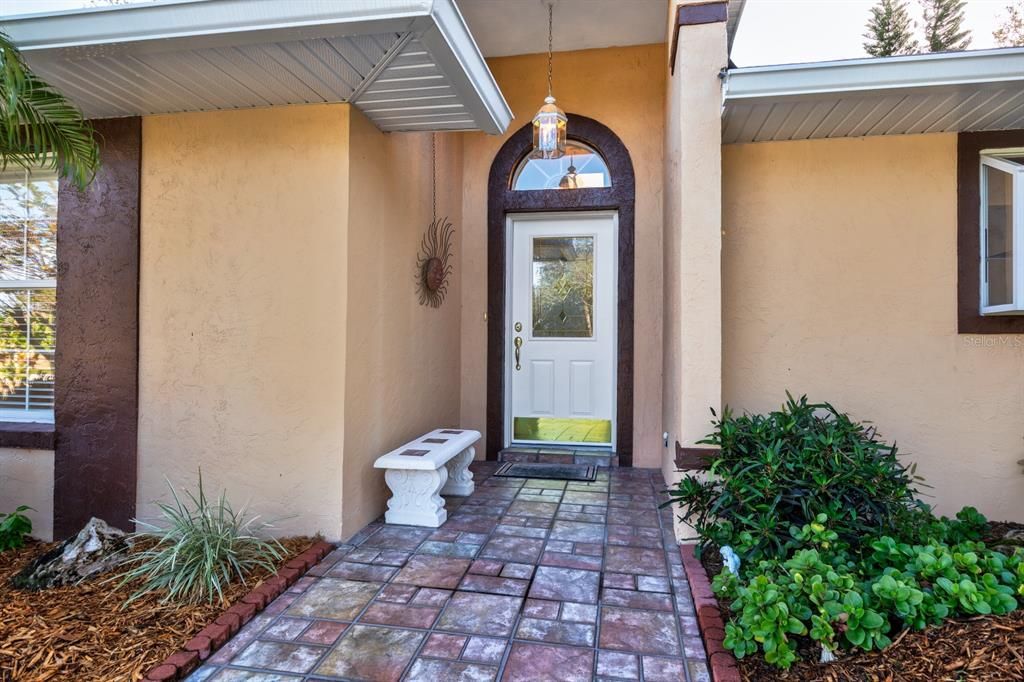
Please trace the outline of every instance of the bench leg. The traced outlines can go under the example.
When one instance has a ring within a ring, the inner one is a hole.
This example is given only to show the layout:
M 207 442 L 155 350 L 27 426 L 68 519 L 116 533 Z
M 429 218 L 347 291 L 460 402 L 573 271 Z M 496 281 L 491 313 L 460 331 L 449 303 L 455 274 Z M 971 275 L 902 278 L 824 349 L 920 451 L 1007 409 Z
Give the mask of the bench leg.
M 457 496 L 468 496 L 475 490 L 472 473 L 468 467 L 475 457 L 475 448 L 471 446 L 454 457 L 446 465 L 448 476 L 448 480 L 442 491 L 442 494 Z
M 447 517 L 443 499 L 439 494 L 448 477 L 448 470 L 443 467 L 434 471 L 388 469 L 385 473 L 385 480 L 392 493 L 385 516 L 386 523 L 422 526 L 435 528 L 442 525 Z

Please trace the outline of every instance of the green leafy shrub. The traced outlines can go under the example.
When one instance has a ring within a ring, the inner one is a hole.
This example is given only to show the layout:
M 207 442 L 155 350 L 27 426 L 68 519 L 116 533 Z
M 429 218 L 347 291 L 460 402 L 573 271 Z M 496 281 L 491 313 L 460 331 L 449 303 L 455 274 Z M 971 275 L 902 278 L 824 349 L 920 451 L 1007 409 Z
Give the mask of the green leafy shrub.
M 25 539 L 31 532 L 32 528 L 31 520 L 23 513 L 33 508 L 23 505 L 10 514 L 0 514 L 0 551 L 24 547 Z
M 200 473 L 197 493 L 187 491 L 184 503 L 171 486 L 172 504 L 158 504 L 165 525 L 159 526 L 139 521 L 135 522 L 146 529 L 133 535 L 133 539 L 145 548 L 126 558 L 127 569 L 119 576 L 122 586 L 140 579 L 142 584 L 129 598 L 126 605 L 146 594 L 156 591 L 167 592 L 162 600 L 194 603 L 224 601 L 224 588 L 235 579 L 244 584 L 249 575 L 260 567 L 272 572 L 284 555 L 283 547 L 275 541 L 259 539 L 258 534 L 270 527 L 241 511 L 236 512 L 227 501 L 225 492 L 215 502 L 206 497 Z
M 768 663 L 787 669 L 796 661 L 800 639 L 809 639 L 829 652 L 852 649 L 882 649 L 890 644 L 889 634 L 905 628 L 922 629 L 951 617 L 984 614 L 1004 614 L 1019 606 L 1015 594 L 1024 596 L 1024 548 L 1009 556 L 987 549 L 983 543 L 968 541 L 952 545 L 936 540 L 914 546 L 883 535 L 870 543 L 871 552 L 860 560 L 853 559 L 844 547 L 834 545 L 829 533 L 811 527 L 828 525 L 823 514 L 812 523 L 790 532 L 798 547 L 785 559 L 763 559 L 737 576 L 724 569 L 714 580 L 715 593 L 729 601 L 733 616 L 726 626 L 725 646 L 739 658 L 761 652 Z
M 873 537 L 916 519 L 914 512 L 927 512 L 927 507 L 916 499 L 915 474 L 898 461 L 896 447 L 881 440 L 874 429 L 851 419 L 828 403 L 810 404 L 805 395 L 797 400 L 787 393 L 787 400 L 781 410 L 765 415 L 734 415 L 727 407 L 711 435 L 700 443 L 718 446 L 720 452 L 711 458 L 708 481 L 686 476 L 669 495 L 683 508 L 682 518 L 696 528 L 705 544 L 731 545 L 745 561 L 787 557 L 798 542 L 787 529 L 812 523 L 819 514 L 825 514 L 838 542 L 856 548 L 864 537 Z
M 788 395 L 782 410 L 765 415 L 734 416 L 728 409 L 715 424 L 715 432 L 702 442 L 721 448 L 711 459 L 707 480 L 687 476 L 670 495 L 682 508 L 682 518 L 698 529 L 703 547 L 729 545 L 743 559 L 738 576 L 725 569 L 713 580 L 716 594 L 729 603 L 732 616 L 726 626 L 725 646 L 739 658 L 760 653 L 769 664 L 788 669 L 797 659 L 800 646 L 815 643 L 828 655 L 851 649 L 876 650 L 890 645 L 890 634 L 907 628 L 922 629 L 953 617 L 1008 613 L 1024 598 L 1024 547 L 1009 556 L 990 549 L 981 541 L 988 521 L 973 507 L 964 507 L 953 519 L 936 517 L 916 496 L 920 478 L 896 459 L 897 449 L 881 440 L 874 429 L 856 422 L 827 403 L 815 404 Z

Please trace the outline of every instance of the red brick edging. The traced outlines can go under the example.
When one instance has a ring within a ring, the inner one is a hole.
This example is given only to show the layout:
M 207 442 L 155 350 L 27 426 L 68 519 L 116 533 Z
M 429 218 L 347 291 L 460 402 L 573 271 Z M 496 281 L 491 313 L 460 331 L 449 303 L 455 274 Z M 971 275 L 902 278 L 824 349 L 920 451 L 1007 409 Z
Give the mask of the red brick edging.
M 724 648 L 723 642 L 725 635 L 722 614 L 716 598 L 713 592 L 710 579 L 704 567 L 695 554 L 696 544 L 680 545 L 681 557 L 691 591 L 699 625 L 714 682 L 741 682 L 741 678 L 736 660 L 732 653 Z
M 184 645 L 182 649 L 172 654 L 160 664 L 150 669 L 142 682 L 166 682 L 184 679 L 215 651 L 224 644 L 259 612 L 289 588 L 304 574 L 334 549 L 332 544 L 320 540 L 302 553 L 286 562 L 274 576 L 270 577 L 231 606 Z

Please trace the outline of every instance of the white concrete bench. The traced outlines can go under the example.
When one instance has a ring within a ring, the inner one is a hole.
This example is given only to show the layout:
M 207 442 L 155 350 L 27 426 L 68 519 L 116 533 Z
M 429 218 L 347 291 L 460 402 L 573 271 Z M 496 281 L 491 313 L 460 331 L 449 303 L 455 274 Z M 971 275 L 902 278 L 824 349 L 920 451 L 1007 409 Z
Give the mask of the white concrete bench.
M 468 468 L 475 456 L 474 444 L 482 437 L 478 431 L 458 429 L 437 429 L 378 458 L 374 468 L 385 469 L 385 479 L 392 494 L 385 517 L 386 523 L 438 527 L 446 521 L 447 515 L 441 495 L 469 496 L 474 490 L 473 474 Z

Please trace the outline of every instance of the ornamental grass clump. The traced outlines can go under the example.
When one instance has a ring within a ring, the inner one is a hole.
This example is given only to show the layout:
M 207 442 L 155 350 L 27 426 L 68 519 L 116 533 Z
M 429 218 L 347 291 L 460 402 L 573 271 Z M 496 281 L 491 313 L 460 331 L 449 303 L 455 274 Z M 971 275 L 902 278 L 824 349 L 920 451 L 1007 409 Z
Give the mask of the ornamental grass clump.
M 276 540 L 266 540 L 258 537 L 271 526 L 247 515 L 245 510 L 235 511 L 227 500 L 225 491 L 215 502 L 206 496 L 200 472 L 197 492 L 185 491 L 186 499 L 182 500 L 170 485 L 173 504 L 159 503 L 158 507 L 164 523 L 156 525 L 136 520 L 136 524 L 146 529 L 134 534 L 133 538 L 143 549 L 130 555 L 125 561 L 126 569 L 119 577 L 121 587 L 138 582 L 138 586 L 127 601 L 126 605 L 151 592 L 160 591 L 165 592 L 162 602 L 206 603 L 225 602 L 224 590 L 231 583 L 239 580 L 243 585 L 255 570 L 262 569 L 273 573 L 286 552 Z

